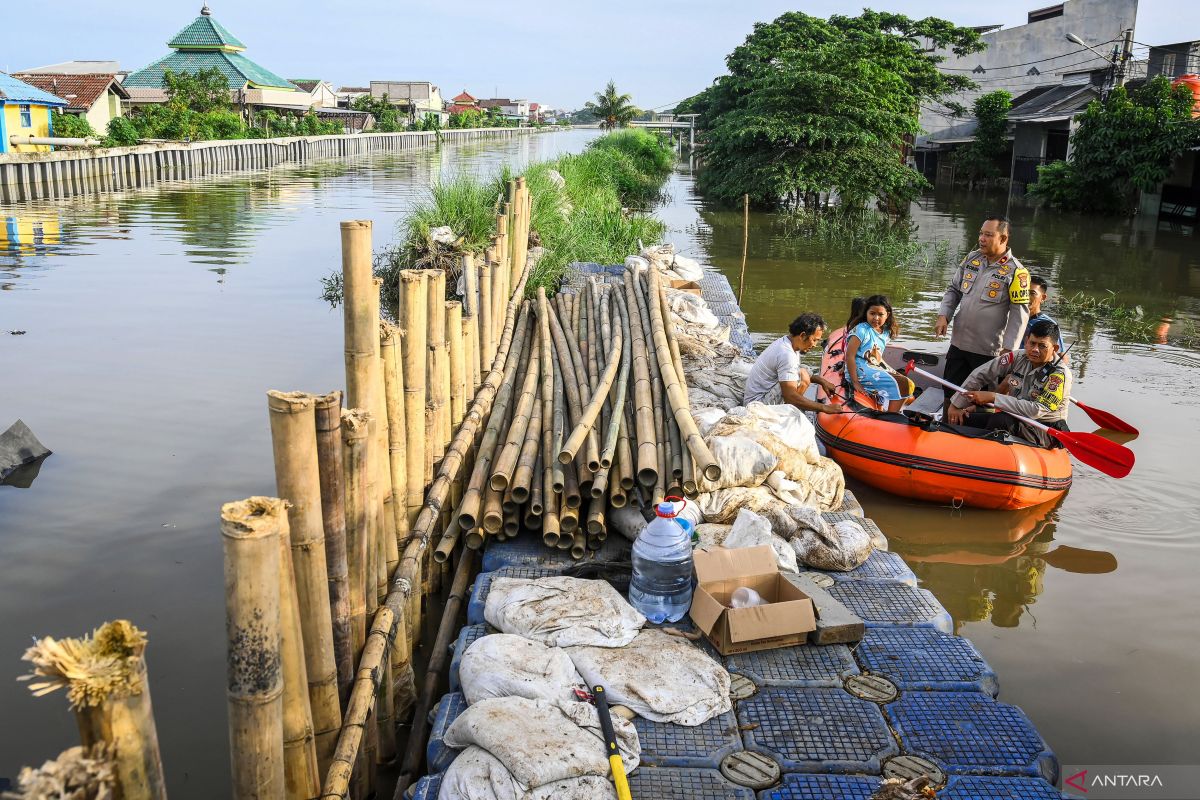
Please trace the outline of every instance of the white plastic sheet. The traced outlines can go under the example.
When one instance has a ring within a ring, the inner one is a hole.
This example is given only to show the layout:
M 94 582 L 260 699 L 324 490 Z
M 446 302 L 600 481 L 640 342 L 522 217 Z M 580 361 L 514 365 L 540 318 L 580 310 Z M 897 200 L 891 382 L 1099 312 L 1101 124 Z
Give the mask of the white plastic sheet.
M 654 721 L 696 726 L 731 709 L 730 678 L 724 667 L 687 639 L 654 629 L 641 631 L 629 646 L 619 648 L 571 647 L 568 652 L 578 671 L 592 685 L 603 684 L 611 703 L 625 705 L 639 715 Z
M 632 641 L 647 620 L 637 611 L 608 582 L 560 576 L 532 579 L 497 577 L 492 581 L 485 605 L 485 620 L 502 632 L 515 634 L 557 647 L 580 646 L 620 647 Z
M 783 572 L 798 573 L 796 553 L 788 541 L 775 533 L 769 520 L 749 509 L 744 508 L 739 510 L 729 533 L 721 545 L 727 548 L 751 547 L 765 544 L 770 545 L 776 554 L 778 568 Z
M 471 644 L 462 656 L 459 668 L 460 682 L 467 702 L 472 705 L 486 698 L 513 696 L 557 702 L 573 700 L 573 689 L 583 687 L 583 681 L 565 651 L 516 635 L 500 633 L 482 637 Z
M 545 785 L 531 788 L 521 785 L 498 759 L 480 747 L 470 746 L 461 752 L 445 773 L 438 796 L 438 800 L 614 800 L 616 796 L 614 787 L 606 777 L 586 776 L 555 781 Z

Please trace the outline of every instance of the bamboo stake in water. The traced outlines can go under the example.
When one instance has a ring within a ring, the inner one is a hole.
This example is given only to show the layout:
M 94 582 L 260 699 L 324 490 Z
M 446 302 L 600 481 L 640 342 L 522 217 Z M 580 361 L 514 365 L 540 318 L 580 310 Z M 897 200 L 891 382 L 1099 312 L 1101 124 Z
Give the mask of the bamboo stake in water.
M 480 299 L 479 308 L 479 321 L 481 356 L 481 370 L 485 373 L 494 368 L 494 362 L 496 354 L 495 323 L 493 319 L 494 307 L 492 296 L 493 279 L 492 281 L 491 249 L 489 247 L 488 255 L 478 269 Z
M 221 512 L 221 527 L 224 555 L 224 581 L 226 605 L 228 719 L 232 766 L 231 795 L 238 800 L 260 800 L 283 796 L 285 789 L 283 741 L 283 688 L 280 599 L 281 571 L 280 523 L 286 519 L 284 502 L 275 498 L 255 497 L 223 505 Z
M 396 326 L 382 322 L 380 332 L 380 351 L 383 371 L 385 408 L 388 421 L 387 428 L 388 439 L 387 448 L 391 486 L 393 519 L 396 531 L 397 553 L 402 550 L 409 537 L 409 521 L 406 507 L 408 471 L 407 456 L 407 429 L 403 372 L 399 364 L 400 332 Z
M 449 414 L 446 441 L 450 441 L 450 431 L 457 429 L 465 413 L 467 398 L 467 366 L 464 348 L 462 306 L 459 302 L 445 302 L 445 338 L 448 344 Z
M 314 396 L 304 393 L 285 393 L 271 390 L 268 397 L 278 495 L 291 503 L 288 510 L 290 546 L 295 577 L 295 589 L 301 626 L 305 665 L 319 771 L 323 773 L 330 763 L 341 723 L 329 596 L 317 451 Z
M 325 547 L 331 620 L 339 699 L 343 707 L 348 698 L 348 694 L 353 675 L 355 653 L 351 632 L 348 569 L 346 549 L 346 515 L 344 489 L 344 474 L 341 426 L 341 392 L 336 391 L 317 397 L 314 404 L 322 513 L 322 524 L 325 534 Z
M 62 688 L 67 689 L 83 748 L 90 751 L 103 747 L 115 781 L 115 795 L 125 800 L 166 800 L 166 788 L 150 696 L 145 658 L 146 635 L 126 619 L 106 623 L 89 636 L 60 640 L 49 637 L 38 640 L 25 652 L 23 659 L 34 664 L 33 673 L 17 679 L 35 681 L 28 686 L 36 697 Z M 85 795 L 79 787 L 70 797 Z M 49 794 L 37 793 L 37 797 L 49 797 Z M 235 768 L 239 753 L 234 752 Z M 53 797 L 67 796 L 54 792 Z
M 472 396 L 481 383 L 483 373 L 490 365 L 484 365 L 480 342 L 480 319 L 479 274 L 475 254 L 468 253 L 463 256 L 462 268 L 463 272 L 464 298 L 462 314 L 464 325 L 464 337 L 467 368 L 468 396 Z
M 441 459 L 449 437 L 449 391 L 450 381 L 446 340 L 445 273 L 439 269 L 427 270 L 428 290 L 428 329 L 429 333 L 426 384 L 428 390 L 427 427 L 433 434 L 426 451 L 427 481 L 432 478 L 432 465 Z
M 744 218 L 743 235 L 743 243 L 741 265 L 739 276 L 738 304 L 741 305 L 743 296 L 744 288 L 745 271 L 747 262 L 748 252 L 749 224 L 749 198 L 748 194 L 744 194 L 743 199 L 743 214 Z
M 367 593 L 374 590 L 374 575 L 369 582 L 367 578 L 369 538 L 367 480 L 367 456 L 369 425 L 369 414 L 359 408 L 342 411 L 341 428 L 343 440 L 346 529 L 346 544 L 350 630 L 355 662 L 359 659 L 366 634 Z
M 424 272 L 417 270 L 401 270 L 400 277 L 399 323 L 403 331 L 402 343 L 402 379 L 404 387 L 404 408 L 406 432 L 406 455 L 407 491 L 406 508 L 410 531 L 423 504 L 424 490 L 426 382 L 427 288 Z

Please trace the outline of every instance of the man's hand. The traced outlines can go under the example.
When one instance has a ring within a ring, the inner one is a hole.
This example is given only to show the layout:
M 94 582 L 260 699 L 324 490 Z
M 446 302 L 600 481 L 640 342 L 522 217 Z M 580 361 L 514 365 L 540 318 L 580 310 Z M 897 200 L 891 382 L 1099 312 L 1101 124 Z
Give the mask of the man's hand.
M 976 406 L 993 404 L 996 399 L 997 393 L 990 391 L 972 391 L 965 394 L 971 401 Z
M 812 380 L 825 391 L 828 396 L 833 396 L 837 387 L 829 380 L 819 376 L 815 376 Z
M 836 414 L 845 413 L 846 409 L 843 405 L 822 404 L 820 408 L 821 412 L 825 413 Z
M 948 319 L 943 315 L 939 315 L 935 324 L 934 329 L 935 336 L 942 337 L 946 335 L 949 323 Z
M 962 408 L 950 404 L 947 410 L 947 417 L 950 424 L 959 425 L 963 424 L 966 415 L 970 412 L 974 410 L 974 407 Z

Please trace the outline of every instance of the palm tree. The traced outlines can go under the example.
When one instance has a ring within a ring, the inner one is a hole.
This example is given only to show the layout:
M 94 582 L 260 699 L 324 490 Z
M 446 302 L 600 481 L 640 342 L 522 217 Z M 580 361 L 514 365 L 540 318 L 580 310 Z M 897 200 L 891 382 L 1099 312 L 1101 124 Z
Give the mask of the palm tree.
M 602 128 L 608 130 L 625 126 L 640 112 L 632 103 L 631 94 L 618 94 L 614 81 L 610 80 L 602 93 L 595 93 L 595 102 L 585 102 L 585 108 L 600 120 Z

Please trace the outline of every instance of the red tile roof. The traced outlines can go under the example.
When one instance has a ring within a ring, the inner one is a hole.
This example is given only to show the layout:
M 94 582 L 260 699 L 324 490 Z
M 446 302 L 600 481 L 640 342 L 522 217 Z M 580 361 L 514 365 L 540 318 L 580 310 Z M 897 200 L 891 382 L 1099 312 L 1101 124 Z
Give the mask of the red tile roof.
M 462 93 L 452 99 L 452 102 L 458 104 L 474 104 L 477 100 L 464 90 Z
M 69 110 L 88 110 L 106 93 L 110 86 L 119 97 L 128 99 L 128 92 L 116 81 L 114 74 L 75 74 L 71 75 L 53 74 L 24 73 L 14 76 L 27 83 L 62 98 L 67 101 Z

